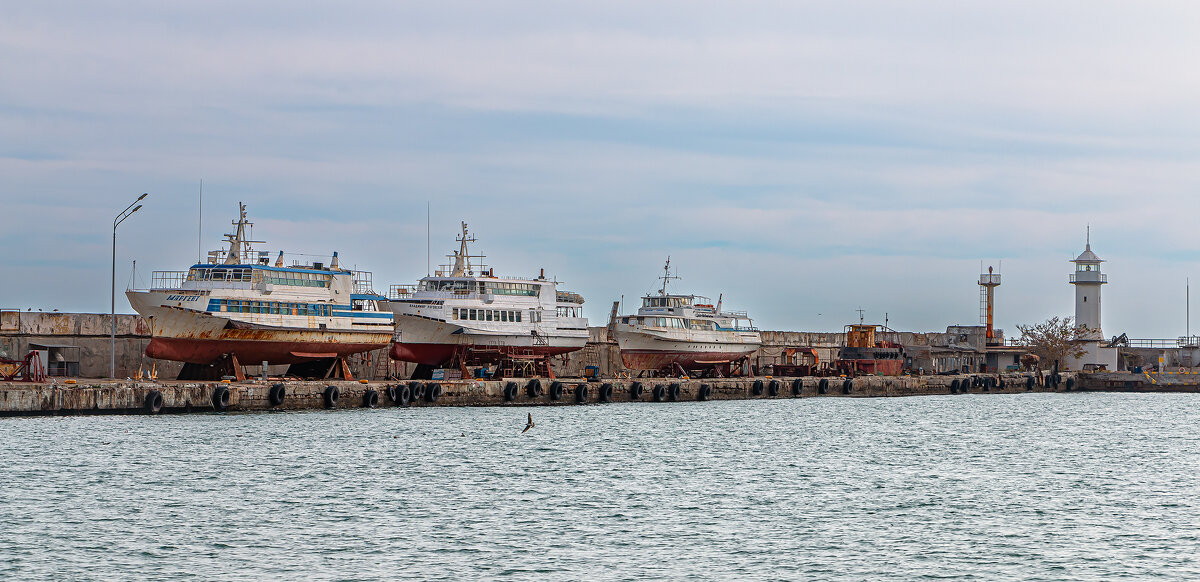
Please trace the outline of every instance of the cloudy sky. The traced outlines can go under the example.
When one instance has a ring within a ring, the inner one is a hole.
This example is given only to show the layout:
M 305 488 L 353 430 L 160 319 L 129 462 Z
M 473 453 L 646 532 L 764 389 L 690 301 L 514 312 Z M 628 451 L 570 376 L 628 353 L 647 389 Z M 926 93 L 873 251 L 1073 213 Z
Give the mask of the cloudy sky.
M 1135 337 L 1174 337 L 1185 333 L 1185 278 L 1200 278 L 1196 251 L 1200 220 L 1200 66 L 1200 6 L 1193 2 L 1018 1 L 540 2 L 0 2 L 0 200 L 3 204 L 0 307 L 107 312 L 112 218 L 141 192 L 150 192 L 143 209 L 119 227 L 117 288 L 126 288 L 136 259 L 139 286 L 148 283 L 150 270 L 183 270 L 195 260 L 198 242 L 215 249 L 243 200 L 267 248 L 320 255 L 338 250 L 344 262 L 374 272 L 378 288 L 414 281 L 426 272 L 426 202 L 430 202 L 434 259 L 452 250 L 459 220 L 468 221 L 498 274 L 533 275 L 541 268 L 587 298 L 587 315 L 600 325 L 613 300 L 650 291 L 667 255 L 683 277 L 676 288 L 724 298 L 730 307 L 747 309 L 765 329 L 838 330 L 864 308 L 868 320 L 919 332 L 978 322 L 980 264 L 1001 267 L 997 322 L 1015 336 L 1015 325 L 1074 313 L 1069 260 L 1083 250 L 1086 225 L 1112 282 L 1104 289 L 1104 332 Z M 198 232 L 197 197 L 204 180 L 203 230 Z

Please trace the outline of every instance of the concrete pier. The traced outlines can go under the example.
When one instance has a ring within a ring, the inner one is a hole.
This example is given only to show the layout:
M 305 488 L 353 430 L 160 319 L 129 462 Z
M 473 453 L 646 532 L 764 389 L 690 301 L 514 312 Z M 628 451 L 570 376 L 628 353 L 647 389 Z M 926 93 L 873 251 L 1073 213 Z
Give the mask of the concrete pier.
M 694 379 L 613 379 L 589 383 L 579 379 L 515 379 L 500 381 L 322 382 L 251 379 L 243 382 L 119 381 L 79 381 L 75 383 L 0 383 L 0 416 L 187 413 L 192 412 L 239 412 L 376 407 L 577 405 L 602 403 L 663 402 L 829 397 L 889 397 L 929 395 L 1010 393 L 1105 389 L 1103 385 L 1077 386 L 1075 376 L 1064 376 L 1057 386 L 1040 384 L 1024 374 L 989 375 L 870 377 Z

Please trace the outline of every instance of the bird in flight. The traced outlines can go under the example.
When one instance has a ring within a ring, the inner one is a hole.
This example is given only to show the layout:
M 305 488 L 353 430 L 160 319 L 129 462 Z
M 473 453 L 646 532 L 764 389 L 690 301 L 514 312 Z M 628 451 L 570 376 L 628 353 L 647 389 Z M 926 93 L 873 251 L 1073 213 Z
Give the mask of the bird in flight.
M 529 412 L 528 417 L 527 425 L 522 432 L 522 434 L 533 428 L 535 424 L 532 418 L 532 414 Z

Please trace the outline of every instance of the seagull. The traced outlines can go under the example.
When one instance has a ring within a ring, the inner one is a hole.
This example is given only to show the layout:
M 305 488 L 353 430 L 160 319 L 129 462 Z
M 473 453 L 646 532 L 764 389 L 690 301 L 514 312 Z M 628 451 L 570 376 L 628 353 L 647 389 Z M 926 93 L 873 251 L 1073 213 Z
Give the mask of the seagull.
M 532 416 L 531 411 L 528 415 L 528 419 L 527 424 L 522 433 L 523 434 L 535 426 Z

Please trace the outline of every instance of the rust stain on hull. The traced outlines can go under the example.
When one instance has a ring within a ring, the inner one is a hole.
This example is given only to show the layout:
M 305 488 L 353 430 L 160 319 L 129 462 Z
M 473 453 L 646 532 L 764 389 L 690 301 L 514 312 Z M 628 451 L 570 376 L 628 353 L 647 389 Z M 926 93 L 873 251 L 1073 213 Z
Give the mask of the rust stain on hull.
M 729 363 L 746 355 L 745 351 L 729 352 L 673 352 L 622 350 L 621 356 L 624 367 L 635 370 L 658 370 L 670 367 L 677 364 L 686 369 L 692 369 Z
M 478 349 L 472 349 L 470 346 L 451 344 L 411 343 L 394 343 L 388 353 L 392 359 L 434 366 L 438 366 L 447 363 L 458 353 L 463 352 L 468 357 L 478 361 L 495 361 L 510 357 L 538 357 L 559 355 L 579 350 L 575 347 L 553 346 L 482 346 Z

